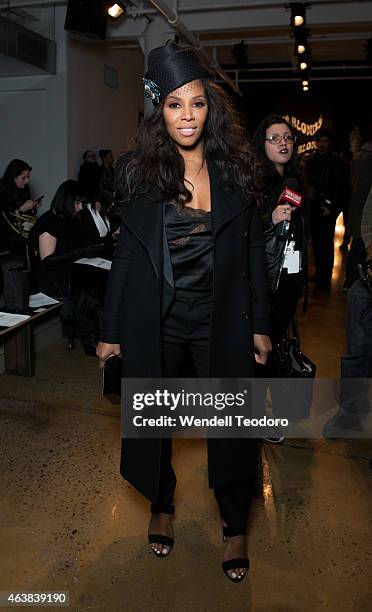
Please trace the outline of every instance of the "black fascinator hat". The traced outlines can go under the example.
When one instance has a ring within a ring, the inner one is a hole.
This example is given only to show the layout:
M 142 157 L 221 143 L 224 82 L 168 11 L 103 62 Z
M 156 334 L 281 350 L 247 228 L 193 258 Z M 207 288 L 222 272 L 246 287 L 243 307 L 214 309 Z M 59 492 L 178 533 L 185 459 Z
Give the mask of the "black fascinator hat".
M 146 97 L 151 98 L 153 105 L 156 106 L 171 92 L 189 82 L 200 78 L 211 77 L 210 73 L 193 48 L 180 48 L 174 42 L 169 41 L 166 45 L 155 48 L 148 54 L 148 68 L 143 79 Z

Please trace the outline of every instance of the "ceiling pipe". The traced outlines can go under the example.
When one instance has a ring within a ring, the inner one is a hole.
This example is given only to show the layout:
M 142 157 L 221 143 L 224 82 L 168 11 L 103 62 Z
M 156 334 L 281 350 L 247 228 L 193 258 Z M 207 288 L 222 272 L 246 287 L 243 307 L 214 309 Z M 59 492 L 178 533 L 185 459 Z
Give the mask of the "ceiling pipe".
M 293 0 L 284 1 L 286 0 L 265 0 L 247 3 L 247 0 L 244 2 L 236 2 L 220 4 L 214 4 L 202 5 L 204 4 L 179 6 L 178 13 L 210 12 L 223 11 L 261 9 L 282 8 L 286 10 L 290 10 L 290 2 Z M 325 5 L 342 4 L 354 4 L 354 0 L 309 0 L 308 6 Z M 156 11 L 152 9 L 145 9 L 142 1 L 137 7 L 133 6 L 128 9 L 128 14 L 135 13 L 138 15 L 149 14 L 156 14 Z M 371 3 L 372 0 L 358 0 L 359 3 Z
M 303 79 L 293 78 L 264 78 L 258 79 L 239 79 L 239 82 L 248 84 L 251 83 L 275 83 L 279 82 L 292 83 L 299 83 Z M 317 81 L 333 81 L 340 80 L 344 81 L 353 80 L 372 80 L 372 76 L 365 76 L 360 75 L 356 76 L 340 76 L 324 77 L 320 77 L 310 76 L 310 82 Z
M 293 43 L 294 39 L 291 35 L 286 36 L 258 37 L 249 37 L 225 39 L 201 40 L 203 47 L 218 47 L 233 46 L 238 43 L 243 42 L 248 45 L 255 46 L 278 44 L 289 44 Z M 345 33 L 333 34 L 311 34 L 311 42 L 336 42 L 348 40 L 365 40 L 371 36 L 371 32 L 343 32 Z
M 148 0 L 157 10 L 160 13 L 166 18 L 168 22 L 198 53 L 213 69 L 221 78 L 225 82 L 232 88 L 235 93 L 242 95 L 237 85 L 230 78 L 215 59 L 210 56 L 202 47 L 199 40 L 195 36 L 185 25 L 166 3 L 162 0 Z
M 246 73 L 283 72 L 292 72 L 293 70 L 292 66 L 289 65 L 285 66 L 261 66 L 253 68 L 238 69 L 232 68 L 227 70 L 227 72 L 235 76 L 241 72 Z M 335 70 L 368 70 L 369 68 L 366 64 L 336 65 L 329 64 L 329 65 L 320 66 L 312 65 L 311 69 L 312 71 Z M 240 82 L 241 80 L 239 77 L 238 79 Z
M 0 12 L 4 12 L 15 9 L 40 8 L 48 8 L 58 6 L 67 5 L 67 0 L 47 0 L 43 3 L 42 0 L 30 0 L 29 2 L 25 1 L 14 2 L 10 1 L 9 6 L 4 2 L 0 2 Z
M 179 6 L 178 13 L 214 12 L 219 11 L 247 9 L 260 9 L 277 8 L 281 7 L 289 9 L 290 3 L 285 3 L 285 0 L 264 0 L 261 2 L 252 2 L 248 5 L 247 2 L 237 2 L 229 4 L 217 4 L 205 5 L 199 4 L 195 6 Z M 44 7 L 66 5 L 68 0 L 20 0 L 10 3 L 10 8 Z M 129 6 L 126 13 L 130 16 L 140 16 L 150 14 L 155 15 L 158 11 L 154 9 L 145 9 L 142 2 L 138 5 Z M 353 0 L 308 0 L 311 6 L 321 5 L 344 4 L 353 4 Z M 0 0 L 0 12 L 7 10 L 7 4 L 6 0 Z M 358 0 L 358 4 L 371 3 L 371 0 Z

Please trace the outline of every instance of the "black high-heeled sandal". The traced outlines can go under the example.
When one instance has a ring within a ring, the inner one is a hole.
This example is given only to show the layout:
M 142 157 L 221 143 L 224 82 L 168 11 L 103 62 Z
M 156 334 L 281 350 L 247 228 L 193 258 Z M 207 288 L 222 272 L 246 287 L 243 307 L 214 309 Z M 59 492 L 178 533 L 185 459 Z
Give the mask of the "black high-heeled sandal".
M 174 545 L 174 538 L 172 537 L 159 534 L 148 534 L 148 540 L 150 545 L 158 543 L 170 548 L 166 554 L 162 554 L 162 552 L 158 552 L 150 546 L 151 550 L 155 554 L 157 558 L 163 558 L 167 557 L 170 553 Z M 174 506 L 172 505 L 167 508 L 167 510 L 159 510 L 154 504 L 152 507 L 152 514 L 157 514 L 161 512 L 166 514 L 173 515 L 174 513 Z
M 235 583 L 240 582 L 244 579 L 248 572 L 249 568 L 249 558 L 236 558 L 222 562 L 221 566 L 225 574 L 231 581 Z M 226 542 L 228 537 L 231 537 L 237 535 L 231 528 L 223 526 L 223 542 Z M 230 570 L 237 570 L 238 568 L 242 568 L 246 569 L 243 575 L 238 575 L 234 578 L 227 572 Z
M 163 558 L 167 557 L 170 553 L 173 547 L 174 543 L 174 538 L 158 534 L 148 534 L 148 540 L 150 545 L 158 543 L 169 547 L 169 551 L 165 554 L 157 551 L 150 546 L 151 550 L 155 554 L 157 558 Z

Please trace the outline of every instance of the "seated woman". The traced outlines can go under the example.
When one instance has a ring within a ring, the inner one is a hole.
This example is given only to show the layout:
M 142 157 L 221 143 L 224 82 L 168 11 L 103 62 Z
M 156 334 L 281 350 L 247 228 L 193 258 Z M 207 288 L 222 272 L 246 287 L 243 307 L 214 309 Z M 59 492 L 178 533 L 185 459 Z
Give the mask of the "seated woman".
M 35 200 L 31 200 L 29 185 L 30 174 L 32 169 L 30 165 L 20 159 L 15 159 L 10 162 L 5 171 L 3 176 L 0 180 L 0 237 L 1 247 L 15 254 L 25 255 L 28 237 L 30 229 L 35 221 L 36 210 L 40 207 L 41 199 Z
M 60 185 L 52 201 L 50 209 L 39 218 L 33 230 L 33 247 L 35 262 L 37 286 L 39 290 L 51 296 L 64 299 L 64 305 L 61 314 L 62 321 L 70 321 L 65 330 L 70 339 L 73 337 L 75 324 L 79 327 L 83 344 L 83 339 L 89 340 L 89 344 L 93 344 L 98 335 L 98 310 L 103 300 L 107 274 L 102 274 L 101 270 L 87 266 L 73 266 L 75 261 L 84 257 L 93 257 L 105 254 L 106 246 L 92 220 L 93 229 L 86 221 L 86 214 L 90 214 L 85 208 L 85 203 L 78 183 L 72 180 L 68 180 Z

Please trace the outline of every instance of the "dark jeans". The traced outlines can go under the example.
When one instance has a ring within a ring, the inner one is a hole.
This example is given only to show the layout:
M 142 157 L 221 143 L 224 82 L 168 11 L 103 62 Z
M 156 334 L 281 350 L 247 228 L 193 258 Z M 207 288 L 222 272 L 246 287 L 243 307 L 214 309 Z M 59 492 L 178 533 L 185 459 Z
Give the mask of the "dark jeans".
M 334 261 L 334 236 L 336 219 L 333 215 L 326 217 L 313 214 L 310 219 L 311 233 L 311 238 L 314 261 L 315 269 L 315 280 L 318 285 L 326 288 L 330 286 Z
M 355 281 L 359 278 L 358 265 L 364 262 L 366 258 L 366 249 L 362 238 L 353 238 L 350 249 L 347 255 L 345 265 L 345 286 L 350 288 Z
M 204 378 L 209 377 L 209 347 L 210 329 L 211 297 L 201 297 L 192 299 L 180 298 L 175 299 L 163 321 L 162 332 L 162 376 L 170 378 L 180 378 L 186 375 L 193 377 Z M 229 528 L 231 535 L 245 534 L 251 503 L 251 493 L 248 481 L 227 486 L 215 488 L 214 493 L 221 516 Z M 176 485 L 176 477 L 171 463 L 172 447 L 172 439 L 163 439 L 162 444 L 159 489 L 159 494 L 155 504 L 151 504 L 151 513 L 161 512 L 174 513 L 173 498 Z
M 369 379 L 372 375 L 372 292 L 358 279 L 352 286 L 348 295 L 347 320 L 347 355 L 341 358 L 341 381 L 340 410 L 347 413 L 363 415 L 369 413 L 368 388 L 368 381 L 359 379 Z

